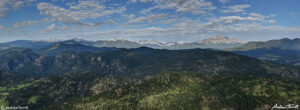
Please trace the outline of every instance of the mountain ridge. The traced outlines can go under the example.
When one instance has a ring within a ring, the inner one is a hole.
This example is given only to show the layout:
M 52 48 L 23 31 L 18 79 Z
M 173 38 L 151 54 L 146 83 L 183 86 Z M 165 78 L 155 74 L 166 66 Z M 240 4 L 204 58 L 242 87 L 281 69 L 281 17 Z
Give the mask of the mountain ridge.
M 246 44 L 239 47 L 233 48 L 228 50 L 243 51 L 251 50 L 261 48 L 269 48 L 267 49 L 273 48 L 277 48 L 285 50 L 300 50 L 300 39 L 298 38 L 291 39 L 287 38 L 281 38 L 283 39 L 278 39 L 266 41 L 253 41 L 246 43 Z
M 152 39 L 148 40 L 131 41 L 123 39 L 117 39 L 103 40 L 91 41 L 80 39 L 74 39 L 59 41 L 28 41 L 24 40 L 8 42 L 6 43 L 2 43 L 2 48 L 0 43 L 0 49 L 1 51 L 1 48 L 6 49 L 10 47 L 31 48 L 38 48 L 54 43 L 73 41 L 81 44 L 84 45 L 96 47 L 106 47 L 127 48 L 136 48 L 145 46 L 148 47 L 160 49 L 184 49 L 201 48 L 205 48 L 220 49 L 234 47 L 239 46 L 245 43 L 246 42 L 233 38 L 229 38 L 225 36 L 217 36 L 207 39 L 200 40 L 188 43 L 189 42 L 186 43 L 181 41 L 173 42 L 159 42 Z M 33 43 L 32 47 L 29 45 L 23 46 L 20 44 L 30 44 L 29 42 Z M 11 44 L 15 46 L 9 46 L 6 44 Z
M 283 38 L 284 39 L 279 39 L 261 42 L 249 42 L 241 46 L 233 48 L 225 49 L 225 50 L 229 51 L 242 55 L 251 56 L 249 57 L 257 58 L 263 60 L 279 63 L 299 66 L 300 64 L 300 39 L 298 38 L 293 39 Z
M 20 56 L 8 57 L 5 53 L 0 57 L 4 56 L 5 57 L 1 64 L 10 64 L 10 62 L 15 62 L 10 66 L 12 72 L 30 73 L 34 75 L 54 74 L 53 73 L 59 74 L 67 72 L 81 72 L 85 71 L 107 73 L 115 72 L 118 73 L 136 71 L 148 71 L 148 73 L 154 73 L 161 70 L 168 71 L 180 71 L 182 70 L 195 72 L 206 71 L 215 71 L 216 73 L 220 73 L 228 71 L 231 73 L 255 74 L 262 73 L 269 73 L 263 75 L 267 76 L 300 77 L 297 73 L 300 71 L 295 68 L 291 69 L 289 72 L 285 72 L 283 68 L 291 68 L 289 66 L 270 63 L 262 61 L 252 58 L 238 55 L 228 52 L 209 50 L 198 49 L 178 50 L 167 50 L 153 49 L 145 47 L 133 49 L 120 49 L 112 51 L 106 51 L 93 53 L 89 52 L 81 52 L 63 51 L 51 56 L 39 55 L 28 50 L 27 54 L 19 53 Z M 251 72 L 248 70 L 242 70 L 239 68 L 246 68 L 245 65 L 249 65 L 254 64 L 250 67 L 258 68 L 256 72 Z M 274 68 L 270 65 L 278 66 L 281 68 Z M 22 60 L 18 61 L 15 59 L 29 59 L 27 60 Z M 267 71 L 274 71 L 273 75 Z M 234 64 L 228 64 L 225 62 L 232 63 Z M 236 63 L 240 63 L 239 65 L 235 65 Z M 4 65 L 3 67 L 8 67 Z

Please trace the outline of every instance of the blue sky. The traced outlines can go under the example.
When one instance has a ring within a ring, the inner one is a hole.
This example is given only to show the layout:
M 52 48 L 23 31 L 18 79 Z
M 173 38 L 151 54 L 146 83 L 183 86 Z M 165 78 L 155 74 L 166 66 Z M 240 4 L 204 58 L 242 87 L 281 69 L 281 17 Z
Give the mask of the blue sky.
M 164 42 L 173 41 L 180 41 L 189 42 L 203 39 L 218 35 L 225 36 L 232 38 L 236 38 L 247 41 L 261 41 L 273 39 L 288 38 L 300 38 L 300 15 L 299 0 L 127 0 L 35 0 L 0 0 L 0 42 L 4 42 L 16 40 L 63 40 L 76 38 L 90 40 L 116 39 L 139 40 L 151 39 Z

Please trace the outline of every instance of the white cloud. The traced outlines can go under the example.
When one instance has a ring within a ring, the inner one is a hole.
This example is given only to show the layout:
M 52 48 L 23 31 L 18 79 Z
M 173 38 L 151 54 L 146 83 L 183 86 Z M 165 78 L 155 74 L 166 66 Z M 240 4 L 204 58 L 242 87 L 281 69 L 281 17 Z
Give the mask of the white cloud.
M 77 36 L 92 37 L 94 40 L 100 37 L 113 38 L 122 38 L 141 39 L 146 37 L 150 38 L 159 39 L 169 39 L 167 40 L 175 39 L 186 40 L 190 38 L 194 40 L 201 39 L 200 37 L 203 37 L 219 35 L 225 35 L 245 40 L 270 40 L 270 39 L 286 37 L 293 38 L 300 36 L 300 27 L 292 27 L 270 26 L 264 26 L 257 24 L 244 24 L 228 25 L 224 25 L 209 23 L 205 23 L 203 24 L 193 24 L 182 26 L 175 27 L 171 28 L 159 28 L 155 27 L 139 29 L 112 30 L 106 31 L 99 30 L 95 32 L 82 34 L 77 34 L 73 36 Z
M 277 21 L 275 20 L 268 20 L 269 23 L 275 23 Z
M 0 25 L 0 30 L 4 30 L 5 28 L 5 27 Z
M 0 26 L 0 30 L 4 33 L 7 29 L 12 33 L 16 31 L 27 31 L 26 29 L 19 29 L 19 27 L 22 27 L 44 23 L 51 24 L 45 27 L 44 31 L 49 32 L 46 36 L 56 35 L 60 32 L 72 36 L 85 37 L 85 36 L 97 38 L 97 37 L 116 38 L 141 38 L 145 37 L 150 38 L 161 39 L 168 38 L 168 40 L 173 39 L 178 39 L 183 40 L 191 38 L 194 39 L 203 36 L 226 35 L 243 39 L 250 38 L 259 40 L 262 39 L 266 39 L 288 37 L 300 37 L 300 27 L 266 26 L 261 24 L 264 24 L 277 22 L 271 18 L 277 15 L 264 15 L 256 13 L 247 12 L 251 6 L 247 4 L 234 5 L 217 10 L 226 14 L 217 15 L 221 17 L 214 16 L 213 10 L 218 9 L 212 3 L 206 0 L 130 0 L 123 6 L 103 3 L 106 1 L 94 0 L 80 0 L 77 2 L 71 2 L 67 4 L 64 7 L 44 2 L 38 3 L 37 6 L 41 14 L 49 16 L 44 20 L 31 20 L 14 23 L 13 27 L 9 26 Z M 0 0 L 0 17 L 5 17 L 8 12 L 19 8 L 34 0 Z M 125 6 L 129 6 L 128 3 L 136 3 L 137 6 L 140 3 L 148 3 L 153 5 L 143 10 L 142 9 L 143 14 L 126 12 Z M 107 25 L 109 24 L 116 24 L 117 26 L 113 26 L 106 30 L 91 31 L 102 25 Z M 157 25 L 148 25 L 153 22 L 160 24 L 166 24 L 168 28 L 152 27 Z M 111 14 L 119 13 L 122 17 L 109 18 Z M 218 0 L 222 3 L 227 3 L 231 0 Z M 201 14 L 204 16 L 193 15 L 193 18 L 189 18 L 191 14 Z M 176 14 L 166 14 L 171 11 Z M 295 13 L 291 13 L 290 16 L 295 16 Z M 213 15 L 208 17 L 205 16 L 211 14 Z M 122 22 L 128 19 L 127 23 Z M 229 14 L 231 16 L 221 16 Z M 51 0 L 55 2 L 59 0 Z M 205 19 L 208 21 L 200 21 Z M 158 13 L 159 11 L 165 14 Z M 18 30 L 13 29 L 18 28 Z
M 14 27 L 19 28 L 17 27 L 22 27 L 32 25 L 38 24 L 40 22 L 38 21 L 32 20 L 34 21 L 30 21 L 18 22 L 14 24 Z
M 80 24 L 83 26 L 99 26 L 109 24 L 115 24 L 115 22 L 111 20 L 107 20 L 109 21 L 99 22 L 85 23 Z
M 46 30 L 57 30 L 58 29 L 56 25 L 57 24 L 53 24 L 49 25 L 47 28 L 46 26 Z
M 1 18 L 8 16 L 6 15 L 9 11 L 18 9 L 23 6 L 24 6 L 25 3 L 29 3 L 34 1 L 36 0 L 0 0 L 0 17 L 3 17 Z
M 51 19 L 67 23 L 79 23 L 80 21 L 80 17 L 77 15 L 76 15 L 69 10 L 56 6 L 53 5 L 48 3 L 39 3 L 37 6 L 37 7 L 40 11 L 41 15 L 42 14 L 48 15 Z
M 205 0 L 141 0 L 141 2 L 154 2 L 155 4 L 155 6 L 149 8 L 142 11 L 144 13 L 150 12 L 155 9 L 175 9 L 177 13 L 185 13 L 200 14 L 207 13 L 205 12 L 210 11 L 216 9 L 216 7 L 212 5 L 212 3 Z
M 62 2 L 65 2 L 65 0 L 50 0 L 53 2 L 60 2 L 58 1 Z
M 123 18 L 124 17 L 127 19 L 132 19 L 136 16 L 133 14 L 128 14 L 130 15 L 126 14 L 123 14 Z
M 119 30 L 103 31 L 97 31 L 92 33 L 88 33 L 84 35 L 93 36 L 99 36 L 116 37 L 137 37 L 154 36 L 159 37 L 168 36 L 172 36 L 176 35 L 176 38 L 179 32 L 179 30 L 175 29 L 166 29 L 154 27 L 149 27 L 151 28 L 137 29 L 133 29 Z
M 50 20 L 46 18 L 45 19 L 39 20 L 33 20 L 20 22 L 16 22 L 13 26 L 13 27 L 18 28 L 24 27 L 27 26 L 36 25 L 42 23 L 50 22 Z
M 41 13 L 42 14 L 48 15 L 52 20 L 59 21 L 65 23 L 80 25 L 84 25 L 88 23 L 83 23 L 82 20 L 84 20 L 88 18 L 97 18 L 103 16 L 107 16 L 116 13 L 121 13 L 125 11 L 126 10 L 125 7 L 121 7 L 116 9 L 108 9 L 98 1 L 94 0 L 89 0 L 91 1 L 81 1 L 78 3 L 73 4 L 69 4 L 69 9 L 67 9 L 57 6 L 55 6 L 49 3 L 39 3 L 37 6 Z
M 228 24 L 232 24 L 239 23 L 245 21 L 259 21 L 263 20 L 263 19 L 255 17 L 248 17 L 234 16 L 224 16 L 226 17 L 222 17 L 218 20 L 220 20 L 224 23 Z
M 155 19 L 164 18 L 166 18 L 170 16 L 169 14 L 153 14 L 151 15 L 150 15 L 146 17 L 144 17 L 144 16 L 129 20 L 128 23 L 132 23 L 147 22 L 151 22 Z
M 170 19 L 163 20 L 159 23 L 168 24 L 170 24 L 175 22 L 176 21 L 178 20 L 176 18 L 172 18 Z
M 219 0 L 219 2 L 223 3 L 227 3 L 231 0 Z
M 250 13 L 249 16 L 241 17 L 243 16 L 223 16 L 216 20 L 218 21 L 222 21 L 222 23 L 229 24 L 234 24 L 244 22 L 266 22 L 270 21 L 272 22 L 276 20 L 269 20 L 266 18 L 271 18 L 272 16 L 273 15 L 267 16 L 265 16 L 260 14 L 254 13 Z
M 262 19 L 266 17 L 266 16 L 256 13 L 250 13 L 249 16 L 251 17 L 258 18 Z
M 67 29 L 67 26 L 63 25 L 64 26 L 60 26 L 60 27 L 55 24 L 53 24 L 49 25 L 47 28 L 46 26 L 46 30 L 63 30 Z
M 107 21 L 101 22 L 84 23 L 79 26 L 80 27 L 76 26 L 66 26 L 68 25 L 57 26 L 56 24 L 52 24 L 46 27 L 45 30 L 67 30 L 67 29 L 69 30 L 73 29 L 74 30 L 81 31 L 76 29 L 80 28 L 84 28 L 86 26 L 98 26 L 110 24 L 114 24 L 114 21 L 110 20 Z
M 79 10 L 92 10 L 90 9 L 95 10 L 103 11 L 106 7 L 99 2 L 95 0 L 86 0 L 84 1 L 78 1 L 78 3 L 73 3 L 75 4 L 71 3 L 67 5 L 71 6 L 69 7 L 70 9 Z
M 131 3 L 136 3 L 138 1 L 136 0 L 130 0 Z
M 251 6 L 247 4 L 244 4 L 240 5 L 234 5 L 224 8 L 226 9 L 223 9 L 219 10 L 223 13 L 242 13 L 247 12 L 245 10 L 246 8 L 250 8 Z
M 192 38 L 195 40 L 195 38 L 206 36 L 222 35 L 226 35 L 242 39 L 247 40 L 255 38 L 257 40 L 269 40 L 273 38 L 277 38 L 288 37 L 292 38 L 295 37 L 300 36 L 300 27 L 293 27 L 271 26 L 264 26 L 260 23 L 268 23 L 275 20 L 269 19 L 268 20 L 269 16 L 264 16 L 260 14 L 255 13 L 251 13 L 246 16 L 225 16 L 217 18 L 210 19 L 210 22 L 203 22 L 186 18 L 187 19 L 176 19 L 176 23 L 172 27 L 166 28 L 161 28 L 155 27 L 139 29 L 125 29 L 105 31 L 100 30 L 95 32 L 82 34 L 84 36 L 98 38 L 94 36 L 112 38 L 120 37 L 118 38 L 135 38 L 133 39 L 143 38 L 148 37 L 146 38 L 163 39 L 178 39 L 182 40 Z

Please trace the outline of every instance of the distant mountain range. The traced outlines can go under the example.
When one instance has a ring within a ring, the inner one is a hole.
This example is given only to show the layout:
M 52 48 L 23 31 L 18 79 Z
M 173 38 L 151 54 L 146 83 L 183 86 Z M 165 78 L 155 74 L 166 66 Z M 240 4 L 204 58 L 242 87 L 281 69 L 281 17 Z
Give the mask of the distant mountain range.
M 300 65 L 300 40 L 299 38 L 293 39 L 283 38 L 285 39 L 273 40 L 262 42 L 249 42 L 241 46 L 233 48 L 225 49 L 226 50 L 231 51 L 235 53 L 252 57 L 264 60 L 280 63 L 292 65 Z
M 117 48 L 113 47 L 104 47 L 100 48 L 89 46 L 82 44 L 79 42 L 72 40 L 68 40 L 66 41 L 61 41 L 56 43 L 52 43 L 49 45 L 43 46 L 39 48 L 33 49 L 36 53 L 40 54 L 55 55 L 61 52 L 67 51 L 78 52 L 95 52 L 108 51 L 117 50 Z
M 232 38 L 232 39 L 225 36 L 216 36 L 208 39 L 200 40 L 193 42 L 189 43 L 179 42 L 181 41 L 175 42 L 167 42 L 163 43 L 152 40 L 144 40 L 137 42 L 140 44 L 144 46 L 150 47 L 152 48 L 156 48 L 173 49 L 185 49 L 200 48 L 204 48 L 219 49 L 230 48 L 240 46 L 243 44 L 247 43 L 238 39 Z
M 164 48 L 169 49 L 189 49 L 198 48 L 215 49 L 221 49 L 237 47 L 242 45 L 246 43 L 246 42 L 233 38 L 232 39 L 225 36 L 217 36 L 207 39 L 197 41 L 190 43 L 174 43 L 174 45 L 168 45 L 164 46 Z
M 39 48 L 50 44 L 54 42 L 42 41 L 37 41 L 21 40 L 16 40 L 18 41 L 14 41 L 5 43 L 0 43 L 0 51 L 3 50 L 16 47 L 23 48 Z
M 63 41 L 55 41 L 57 42 L 49 41 L 30 41 L 22 40 L 5 43 L 0 44 L 0 50 L 2 50 L 14 47 L 27 48 L 42 48 L 47 45 L 54 43 L 72 42 L 76 42 L 83 45 L 97 47 L 105 47 L 126 48 L 132 48 L 147 47 L 159 49 L 184 49 L 201 48 L 222 49 L 227 48 L 231 48 L 243 45 L 246 42 L 237 39 L 233 39 L 223 36 L 216 36 L 211 38 L 197 41 L 189 43 L 179 42 L 160 42 L 153 40 L 141 40 L 136 42 L 132 41 L 124 40 L 116 40 L 114 39 L 108 40 L 88 41 L 79 39 L 75 39 Z
M 247 43 L 241 46 L 233 48 L 234 49 L 230 49 L 228 50 L 242 51 L 246 51 L 260 49 L 271 49 L 276 48 L 282 50 L 300 50 L 300 38 L 291 39 L 285 38 L 282 39 L 266 41 L 256 41 L 258 42 L 252 41 Z
M 229 38 L 225 36 L 216 36 L 211 38 L 197 41 L 189 43 L 179 42 L 160 42 L 153 40 L 141 40 L 136 42 L 132 41 L 124 40 L 119 40 L 113 39 L 109 40 L 89 41 L 80 39 L 76 39 L 61 41 L 30 41 L 22 40 L 4 43 L 0 43 L 0 52 L 10 48 L 28 48 L 33 50 L 38 54 L 43 54 L 54 55 L 60 52 L 64 51 L 87 52 L 95 52 L 115 50 L 119 48 L 131 48 L 148 47 L 158 49 L 167 49 L 171 50 L 188 49 L 200 48 L 205 49 L 216 49 L 234 52 L 235 53 L 252 57 L 264 60 L 280 63 L 292 65 L 300 65 L 300 38 L 290 39 L 286 38 L 282 39 L 266 41 L 262 42 L 262 41 L 257 42 L 253 41 L 249 42 L 245 42 L 234 38 Z

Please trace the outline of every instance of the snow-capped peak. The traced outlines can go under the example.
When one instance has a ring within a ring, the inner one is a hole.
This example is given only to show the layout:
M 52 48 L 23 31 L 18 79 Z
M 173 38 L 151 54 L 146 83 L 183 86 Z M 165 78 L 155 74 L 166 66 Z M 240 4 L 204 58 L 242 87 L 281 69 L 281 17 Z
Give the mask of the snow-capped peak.
M 149 40 L 139 40 L 137 43 L 145 45 L 149 44 L 147 45 L 157 45 L 161 46 L 164 44 L 162 43 L 151 39 Z

